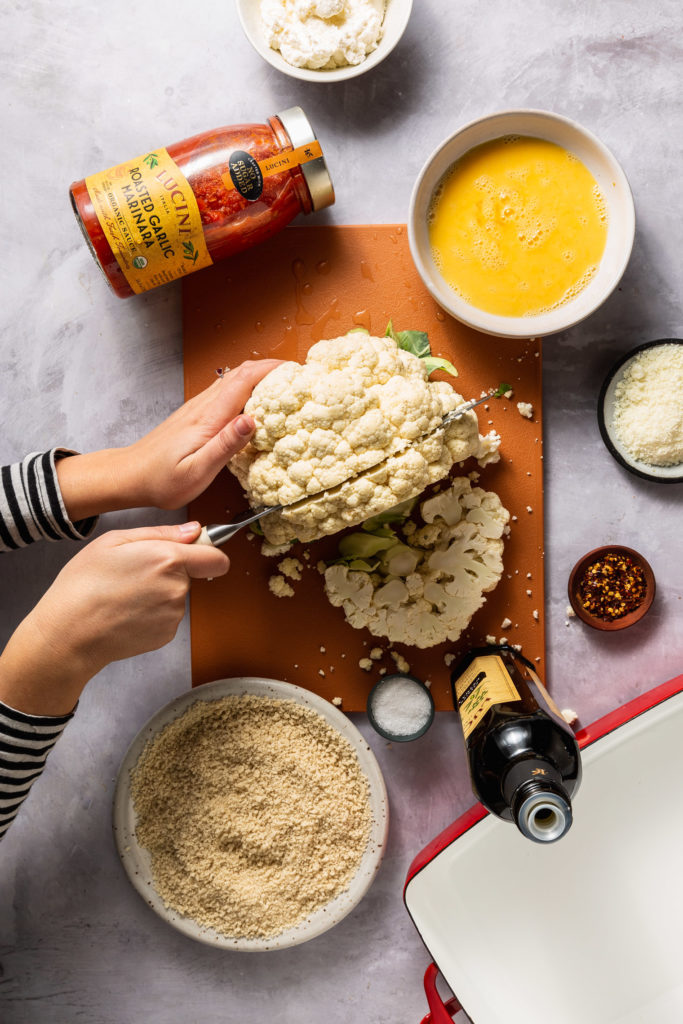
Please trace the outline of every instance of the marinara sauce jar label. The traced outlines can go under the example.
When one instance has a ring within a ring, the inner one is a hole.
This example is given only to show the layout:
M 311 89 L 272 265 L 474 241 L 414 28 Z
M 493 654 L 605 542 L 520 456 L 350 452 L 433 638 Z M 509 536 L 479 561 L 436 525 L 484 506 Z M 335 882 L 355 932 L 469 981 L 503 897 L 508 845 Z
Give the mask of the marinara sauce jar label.
M 297 214 L 316 211 L 334 203 L 334 190 L 319 143 L 302 109 L 296 106 L 269 118 L 267 124 L 236 125 L 215 129 L 167 147 L 160 147 L 71 185 L 70 193 L 72 205 L 89 247 L 117 296 L 122 297 L 138 294 L 187 275 L 268 238 L 290 223 Z

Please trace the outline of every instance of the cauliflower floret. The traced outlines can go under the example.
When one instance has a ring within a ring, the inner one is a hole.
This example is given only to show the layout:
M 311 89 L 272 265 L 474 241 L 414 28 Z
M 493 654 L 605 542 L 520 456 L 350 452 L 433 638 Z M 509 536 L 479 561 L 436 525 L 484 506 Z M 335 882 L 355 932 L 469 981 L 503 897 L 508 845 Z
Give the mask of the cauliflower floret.
M 456 641 L 475 613 L 485 602 L 485 594 L 494 589 L 502 575 L 503 532 L 510 516 L 496 494 L 474 487 L 468 478 L 456 478 L 449 489 L 422 503 L 421 513 L 426 524 L 405 540 L 420 556 L 416 570 L 405 577 L 355 571 L 341 564 L 329 566 L 325 573 L 325 588 L 328 599 L 335 606 L 341 606 L 349 623 L 356 628 L 367 628 L 373 635 L 386 637 L 392 642 L 427 648 L 446 641 Z
M 231 460 L 229 467 L 238 478 L 252 507 L 283 504 L 291 507 L 262 519 L 263 533 L 272 545 L 294 540 L 308 542 L 356 524 L 418 494 L 427 486 L 447 476 L 453 464 L 473 455 L 494 459 L 499 441 L 498 435 L 479 436 L 476 413 L 470 411 L 442 430 L 414 444 L 417 438 L 436 429 L 445 415 L 465 402 L 448 383 L 429 381 L 423 361 L 396 346 L 395 340 L 356 333 L 335 339 L 322 341 L 311 347 L 304 364 L 282 363 L 257 385 L 244 410 L 255 418 L 258 427 L 250 444 Z
M 294 596 L 294 590 L 282 575 L 276 574 L 269 578 L 268 585 L 270 592 L 275 596 L 279 598 L 290 597 Z
M 292 557 L 288 557 L 283 559 L 278 563 L 277 567 L 279 571 L 283 576 L 296 581 L 302 580 L 303 564 L 297 559 Z

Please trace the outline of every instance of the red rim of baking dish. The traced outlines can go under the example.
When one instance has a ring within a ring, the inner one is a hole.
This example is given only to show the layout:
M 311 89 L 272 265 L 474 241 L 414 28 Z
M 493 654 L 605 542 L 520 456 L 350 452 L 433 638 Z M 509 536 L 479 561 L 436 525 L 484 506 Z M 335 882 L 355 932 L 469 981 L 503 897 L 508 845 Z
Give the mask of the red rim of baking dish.
M 679 675 L 623 704 L 588 726 L 577 731 L 575 735 L 579 746 L 582 750 L 665 701 L 673 698 L 683 690 L 683 675 Z M 403 890 L 404 905 L 420 936 L 420 931 L 411 914 L 406 901 L 406 894 L 411 881 L 443 851 L 482 820 L 490 815 L 481 803 L 476 803 L 438 835 L 415 856 L 409 868 Z M 453 1014 L 462 1009 L 456 995 L 444 1002 L 436 989 L 437 965 L 431 962 L 424 975 L 424 986 L 430 1011 L 421 1024 L 453 1024 Z

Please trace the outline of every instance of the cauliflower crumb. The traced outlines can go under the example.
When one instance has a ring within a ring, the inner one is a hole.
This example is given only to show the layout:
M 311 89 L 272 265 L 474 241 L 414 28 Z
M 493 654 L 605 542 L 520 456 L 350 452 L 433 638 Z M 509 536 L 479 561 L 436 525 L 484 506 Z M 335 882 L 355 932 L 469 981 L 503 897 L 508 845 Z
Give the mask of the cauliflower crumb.
M 291 541 L 278 545 L 269 543 L 266 539 L 261 546 L 261 554 L 267 557 L 277 557 L 286 553 L 290 549 L 292 545 Z
M 518 402 L 517 407 L 519 414 L 523 417 L 528 419 L 532 419 L 533 415 L 533 404 L 526 402 Z
M 499 645 L 503 646 L 508 645 L 508 641 L 509 642 L 507 637 L 501 636 L 498 642 L 500 644 Z
M 432 683 L 431 679 L 427 679 L 424 681 L 424 685 L 427 689 L 431 689 Z
M 378 660 L 382 658 L 383 654 L 383 650 L 379 647 L 373 647 L 370 652 L 370 658 L 373 660 Z
M 512 624 L 511 618 L 505 617 L 501 623 L 501 628 L 504 629 L 508 629 Z
M 327 568 L 326 562 L 322 560 L 319 560 L 316 565 L 317 571 L 322 575 L 324 575 Z
M 561 714 L 564 719 L 570 727 L 574 728 L 578 723 L 578 714 L 572 709 L 567 708 L 561 710 Z
M 387 670 L 385 667 L 383 667 L 379 669 L 379 675 L 382 676 L 386 674 Z
M 410 670 L 410 665 L 406 659 L 398 652 L 391 650 L 390 654 L 396 665 L 399 672 L 408 673 Z
M 331 702 L 334 706 L 339 707 L 341 707 L 343 702 L 343 698 L 338 696 L 334 696 L 336 697 L 333 697 Z
M 534 619 L 537 621 L 539 621 L 539 613 L 537 609 L 535 609 L 532 614 Z
M 532 597 L 532 590 L 530 589 L 526 589 L 526 595 L 530 597 L 531 595 Z
M 368 672 L 372 670 L 373 665 L 372 661 L 368 658 L 361 658 L 358 663 L 360 668 L 365 671 Z
M 269 578 L 268 585 L 270 591 L 278 598 L 291 597 L 294 595 L 294 591 L 283 575 L 275 574 Z
M 326 653 L 326 649 L 325 647 L 321 645 L 320 648 L 320 653 Z
M 497 645 L 497 641 L 495 636 L 490 635 L 486 635 L 485 640 L 487 645 L 491 645 L 492 646 Z
M 281 574 L 295 581 L 299 581 L 302 577 L 303 565 L 298 559 L 291 557 L 287 557 L 278 563 L 277 567 Z
M 526 509 L 528 513 L 532 513 L 533 512 L 533 508 L 527 504 Z
M 514 393 L 513 389 L 509 389 L 508 391 L 504 392 L 504 396 L 507 400 L 511 399 Z
M 567 605 L 566 610 L 566 614 L 567 618 L 571 618 L 575 617 L 575 613 L 571 605 Z
M 512 648 L 517 651 L 520 652 L 522 651 L 522 645 L 520 644 L 511 644 Z
M 451 666 L 455 660 L 455 655 L 451 653 L 447 653 L 444 657 L 444 662 L 447 668 Z

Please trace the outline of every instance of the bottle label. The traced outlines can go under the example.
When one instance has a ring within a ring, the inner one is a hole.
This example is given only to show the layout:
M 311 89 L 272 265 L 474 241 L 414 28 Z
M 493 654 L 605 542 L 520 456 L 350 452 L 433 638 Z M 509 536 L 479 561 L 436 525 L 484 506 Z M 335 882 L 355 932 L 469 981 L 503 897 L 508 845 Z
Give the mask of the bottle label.
M 97 218 L 121 270 L 135 293 L 141 293 L 212 264 L 204 236 L 198 204 L 188 182 L 165 148 L 159 149 L 87 178 L 86 184 Z
M 285 172 L 322 157 L 322 150 L 318 141 L 314 140 L 295 149 L 278 153 L 258 161 L 250 154 L 240 150 L 232 152 L 228 161 L 228 172 L 220 175 L 227 190 L 235 189 L 248 201 L 258 200 L 262 192 L 264 179 Z
M 466 740 L 491 705 L 521 700 L 520 696 L 500 656 L 491 655 L 476 657 L 455 682 L 455 695 L 465 738 Z

